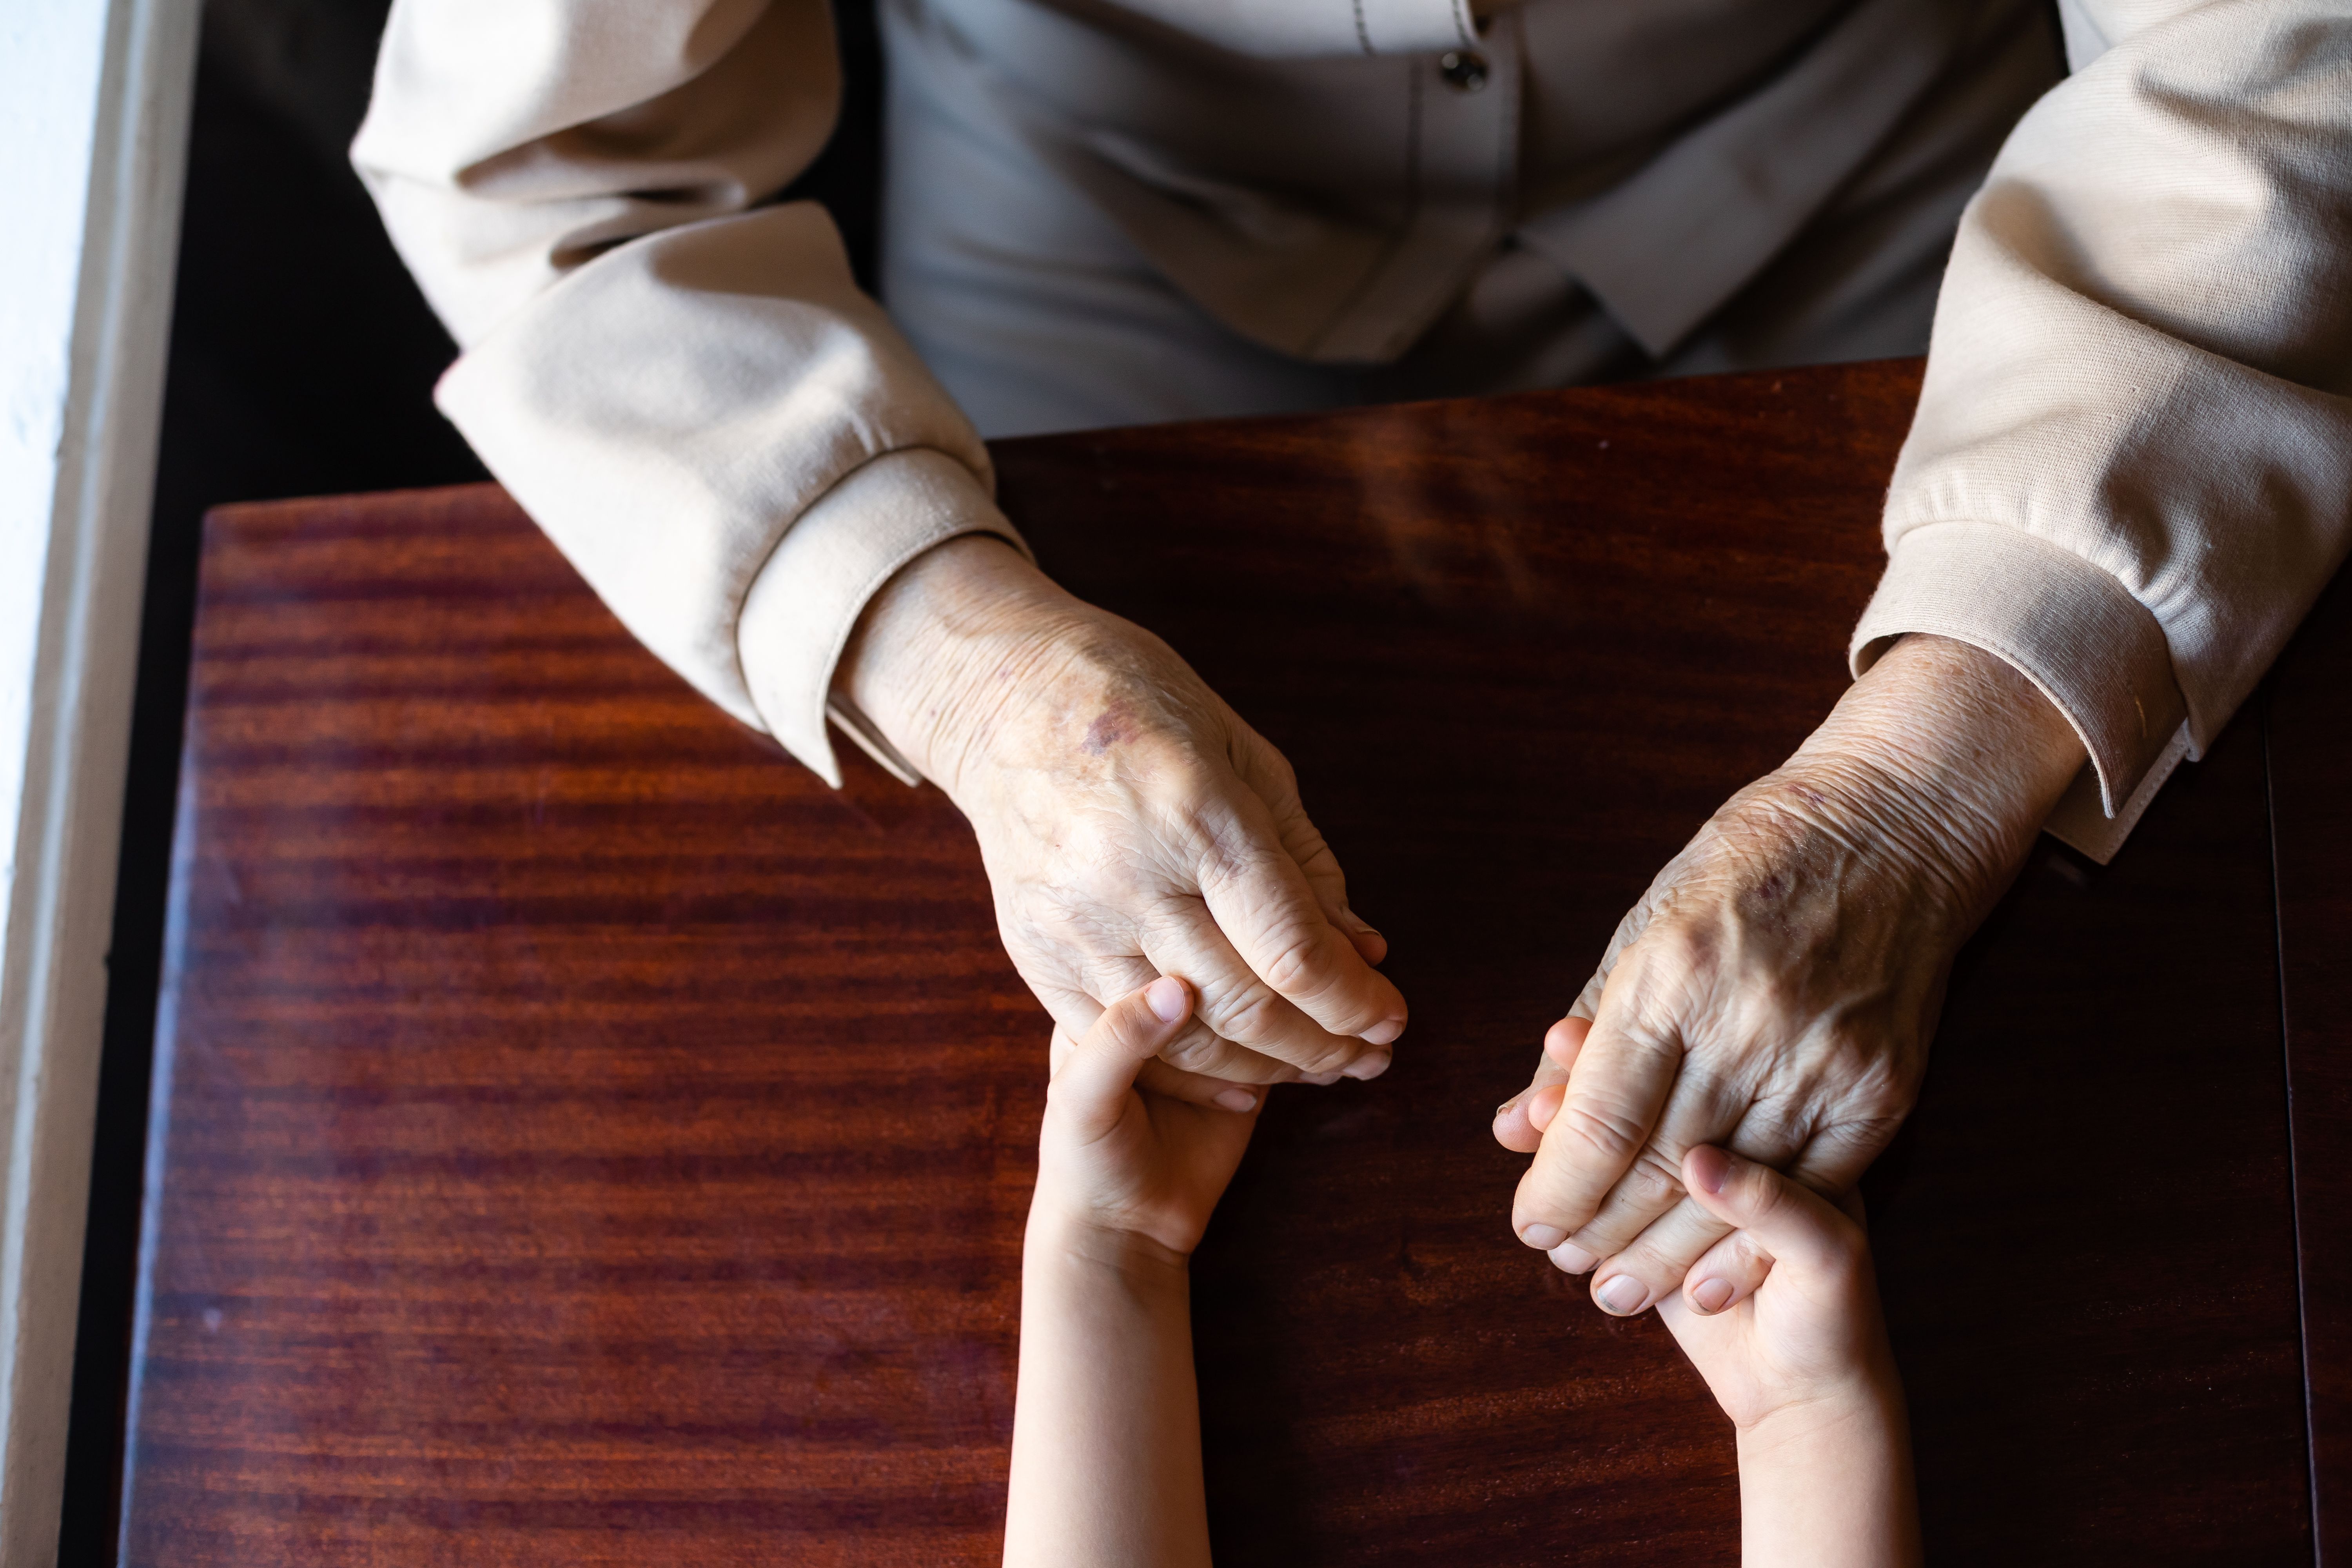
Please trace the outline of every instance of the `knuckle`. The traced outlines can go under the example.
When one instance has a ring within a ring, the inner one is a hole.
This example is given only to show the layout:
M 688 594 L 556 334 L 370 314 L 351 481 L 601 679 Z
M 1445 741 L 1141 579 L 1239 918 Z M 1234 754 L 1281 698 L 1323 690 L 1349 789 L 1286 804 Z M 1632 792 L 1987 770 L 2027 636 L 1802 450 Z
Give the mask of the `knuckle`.
M 1354 1042 L 1326 1037 L 1328 1042 L 1307 1053 L 1307 1060 L 1302 1064 L 1302 1071 L 1318 1074 L 1339 1070 L 1354 1061 L 1361 1052 L 1361 1047 Z
M 1678 1200 L 1683 1194 L 1678 1159 L 1670 1161 L 1665 1151 L 1654 1143 L 1645 1146 L 1618 1184 L 1620 1195 L 1632 1206 L 1642 1211 L 1655 1211 Z
M 1328 984 L 1328 962 L 1320 942 L 1315 932 L 1294 929 L 1276 938 L 1282 943 L 1263 972 L 1262 978 L 1275 992 L 1292 996 L 1318 994 Z
M 1234 1041 L 1254 1046 L 1277 1038 L 1281 1033 L 1287 1004 L 1276 993 L 1262 984 L 1250 984 L 1240 988 L 1210 1013 L 1210 1022 L 1219 1035 Z
M 1281 751 L 1251 731 L 1251 738 L 1256 741 L 1255 757 L 1256 766 L 1276 796 L 1276 804 L 1294 804 L 1297 797 L 1297 776 L 1294 766 Z
M 1747 1206 L 1752 1221 L 1769 1223 L 1781 1217 L 1791 1206 L 1788 1184 L 1761 1164 L 1751 1164 L 1747 1178 L 1748 1191 Z
M 1716 932 L 1696 921 L 1685 919 L 1674 919 L 1654 922 L 1638 942 L 1645 963 L 1661 971 L 1664 976 L 1678 980 L 1711 977 L 1717 967 L 1720 944 Z
M 1727 1272 L 1751 1284 L 1760 1281 L 1769 1271 L 1773 1260 L 1770 1255 L 1751 1234 L 1744 1230 L 1735 1230 L 1725 1258 Z
M 1183 1071 L 1213 1076 L 1230 1061 L 1234 1053 L 1229 1043 L 1205 1031 L 1195 1031 L 1160 1052 L 1160 1059 Z
M 1619 1271 L 1629 1273 L 1641 1279 L 1657 1295 L 1670 1294 L 1680 1284 L 1681 1275 L 1673 1259 L 1654 1246 L 1645 1243 L 1636 1243 L 1626 1247 L 1608 1261 Z
M 1309 825 L 1285 834 L 1285 847 L 1311 881 L 1331 891 L 1345 901 L 1345 878 L 1335 852 L 1318 832 Z
M 1189 802 L 1178 812 L 1181 836 L 1195 847 L 1196 879 L 1203 889 L 1223 887 L 1246 879 L 1265 863 L 1265 847 L 1223 802 L 1201 799 Z
M 1631 1116 L 1609 1107 L 1572 1101 L 1564 1105 L 1547 1132 L 1547 1140 L 1556 1134 L 1572 1161 L 1580 1155 L 1593 1162 L 1621 1163 L 1630 1158 L 1646 1138 L 1648 1128 Z
M 1806 1142 L 1811 1131 L 1811 1120 L 1801 1108 L 1781 1100 L 1758 1100 L 1749 1106 L 1726 1147 L 1743 1157 L 1775 1164 L 1782 1163 Z

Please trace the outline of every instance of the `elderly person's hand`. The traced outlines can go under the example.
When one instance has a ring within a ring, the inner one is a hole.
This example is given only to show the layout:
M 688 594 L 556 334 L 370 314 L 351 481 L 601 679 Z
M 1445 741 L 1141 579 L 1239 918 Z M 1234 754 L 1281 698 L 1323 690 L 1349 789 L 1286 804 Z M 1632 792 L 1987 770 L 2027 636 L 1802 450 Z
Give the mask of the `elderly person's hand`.
M 1890 647 L 1786 764 L 1734 795 L 1663 870 L 1624 920 L 1570 1016 L 1552 1026 L 1534 1083 L 1498 1110 L 1494 1132 L 1505 1146 L 1538 1156 L 1517 1187 L 1513 1232 L 1570 1273 L 1591 1272 L 1594 1300 L 1612 1313 L 1637 1313 L 1683 1284 L 1701 1310 L 1720 1310 L 1755 1289 L 1769 1266 L 1683 1193 L 1680 1171 L 1689 1148 L 1714 1143 L 1784 1171 L 1826 1195 L 1847 1190 L 1891 1138 L 1915 1100 L 1953 956 L 2014 876 L 2044 818 L 2084 761 L 2084 747 L 2058 710 L 2004 660 L 1957 642 L 1915 635 Z
M 1289 765 L 1157 637 L 1068 595 L 1001 541 L 975 536 L 938 546 L 899 574 L 870 605 L 844 658 L 841 686 L 887 738 L 965 811 L 979 837 L 1004 942 L 1019 971 L 1067 1036 L 1082 1036 L 1108 1004 L 1167 973 L 1188 981 L 1198 994 L 1194 1023 L 1173 1039 L 1142 1080 L 1146 1088 L 1206 1104 L 1236 1083 L 1377 1076 L 1407 1020 L 1402 995 L 1370 966 L 1385 955 L 1385 941 L 1349 909 L 1341 868 L 1303 809 Z

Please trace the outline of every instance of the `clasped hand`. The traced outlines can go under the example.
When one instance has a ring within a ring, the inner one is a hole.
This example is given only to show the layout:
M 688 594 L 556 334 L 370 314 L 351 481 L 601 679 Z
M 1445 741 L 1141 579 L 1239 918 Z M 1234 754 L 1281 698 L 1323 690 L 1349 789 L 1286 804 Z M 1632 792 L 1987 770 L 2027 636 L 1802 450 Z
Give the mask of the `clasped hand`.
M 1192 1000 L 1181 981 L 1165 977 L 1112 1005 L 1076 1040 L 1057 1030 L 1024 1256 L 1022 1369 L 1007 1527 L 1007 1564 L 1207 1563 L 1189 1352 L 1188 1261 L 1248 1143 L 1257 1117 L 1176 1100 L 1139 1086 L 1139 1072 L 1181 1026 Z M 1764 1165 L 1703 1145 L 1685 1154 L 1681 1173 L 1695 1203 L 1776 1265 L 1759 1289 L 1730 1310 L 1703 1313 L 1675 1295 L 1659 1303 L 1664 1321 L 1737 1428 L 1740 1458 L 1745 1560 L 1753 1564 L 1867 1563 L 1884 1568 L 1917 1562 L 1901 1393 L 1878 1308 L 1866 1243 L 1856 1219 Z
M 1764 1259 L 1685 1191 L 1681 1166 L 1689 1149 L 1717 1143 L 1832 1195 L 1845 1192 L 1892 1136 L 1915 1099 L 1948 968 L 2084 759 L 2080 742 L 2049 702 L 1999 658 L 1941 638 L 1906 637 L 1886 651 L 1785 766 L 1738 794 L 1667 867 L 1626 917 L 1583 994 L 1549 1033 L 1535 1080 L 1497 1112 L 1494 1134 L 1506 1147 L 1537 1155 L 1514 1203 L 1512 1231 L 1567 1271 L 1592 1273 L 1594 1300 L 1617 1314 L 1643 1310 L 1687 1281 L 1701 1310 L 1730 1307 L 1762 1281 Z M 1257 1103 L 1252 1085 L 1378 1076 L 1406 1024 L 1405 999 L 1376 969 L 1387 943 L 1351 910 L 1339 864 L 1305 811 L 1289 764 L 1157 637 L 1068 595 L 999 540 L 969 537 L 938 547 L 898 575 L 869 607 L 843 664 L 848 697 L 971 818 L 985 861 L 1005 948 L 1066 1039 L 1084 1034 L 1109 1003 L 1171 974 L 1189 984 L 1192 1013 L 1141 1072 L 1146 1089 L 1197 1105 Z
M 2082 746 L 2059 713 L 2006 663 L 1969 647 L 1932 638 L 1906 638 L 1886 653 L 1785 765 L 1736 795 L 1664 868 L 1625 919 L 1570 1015 L 1552 1026 L 1534 1083 L 1498 1110 L 1494 1134 L 1507 1148 L 1537 1154 L 1515 1197 L 1513 1231 L 1567 1272 L 1592 1274 L 1594 1300 L 1612 1313 L 1637 1313 L 1682 1287 L 1699 1310 L 1722 1310 L 1757 1288 L 1767 1264 L 1751 1242 L 1687 1192 L 1682 1167 L 1691 1148 L 1717 1143 L 1831 1196 L 1845 1193 L 1892 1137 L 1915 1100 L 1953 956 L 2015 874 L 2038 828 L 2083 761 Z
M 1240 1084 L 1377 1077 L 1408 1018 L 1403 996 L 1371 966 L 1386 954 L 1385 940 L 1350 910 L 1339 864 L 1305 811 L 1289 764 L 1156 636 L 1067 595 L 1000 541 L 969 537 L 938 547 L 898 575 L 870 605 L 845 662 L 849 697 L 971 820 L 989 875 L 1003 942 L 1020 973 L 1066 1034 L 1081 1035 L 1108 1004 L 1163 974 L 1182 975 L 1196 994 L 1193 1021 L 1171 1039 L 1145 1079 L 1157 1090 L 1206 1104 Z

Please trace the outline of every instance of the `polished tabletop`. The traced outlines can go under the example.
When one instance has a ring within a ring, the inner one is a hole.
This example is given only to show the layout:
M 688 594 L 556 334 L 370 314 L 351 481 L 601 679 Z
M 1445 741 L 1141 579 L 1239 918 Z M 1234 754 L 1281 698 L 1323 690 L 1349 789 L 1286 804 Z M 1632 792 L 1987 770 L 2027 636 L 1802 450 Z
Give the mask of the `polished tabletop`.
M 972 836 L 938 791 L 903 787 L 856 756 L 837 794 L 701 700 L 634 643 L 509 500 L 489 487 L 226 508 L 206 535 L 158 1052 L 126 1489 L 125 1560 L 157 1564 L 986 1563 L 996 1561 L 1013 1403 L 1019 1258 L 1049 1026 L 1001 951 Z M 1784 756 L 1845 685 L 1844 639 L 1881 564 L 1875 515 L 1918 383 L 1911 362 L 1000 443 L 1003 500 L 1055 576 L 1161 633 L 1290 758 L 1414 1015 L 1384 1079 L 1278 1092 L 1193 1269 L 1211 1521 L 1222 1564 L 1731 1564 L 1738 1552 L 1731 1431 L 1654 1317 L 1612 1321 L 1507 1232 L 1518 1158 L 1486 1134 L 1629 902 L 1725 795 Z M 1865 1184 L 1935 1556 L 1951 1563 L 2288 1563 L 2343 1539 L 2352 1456 L 2351 746 L 2352 605 L 2338 593 L 2257 701 L 2167 787 L 2111 868 L 2043 841 L 1958 968 L 1918 1111 Z

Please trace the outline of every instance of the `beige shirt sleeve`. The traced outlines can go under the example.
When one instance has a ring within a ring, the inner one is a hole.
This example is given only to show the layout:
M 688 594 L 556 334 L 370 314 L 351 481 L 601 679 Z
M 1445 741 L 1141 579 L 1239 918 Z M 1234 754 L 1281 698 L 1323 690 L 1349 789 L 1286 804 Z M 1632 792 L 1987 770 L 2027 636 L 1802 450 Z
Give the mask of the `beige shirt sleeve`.
M 2020 122 L 1964 217 L 1937 313 L 1925 390 L 1885 512 L 1888 568 L 1852 640 L 1857 675 L 1895 636 L 1915 631 L 1947 635 L 2000 654 L 2046 692 L 2082 734 L 2092 762 L 2050 828 L 2104 861 L 2114 851 L 2175 762 L 2209 745 L 2273 661 L 2352 545 L 2352 14 L 2340 0 L 2066 0 L 2066 34 L 2078 69 Z
M 464 351 L 437 390 L 438 405 L 634 634 L 712 700 L 838 784 L 826 719 L 833 672 L 858 613 L 898 566 L 945 539 L 977 531 L 1019 539 L 994 506 L 986 449 L 876 304 L 856 289 L 832 220 L 813 203 L 761 206 L 812 162 L 832 130 L 840 87 L 827 0 L 397 0 L 379 58 L 373 101 L 352 153 L 399 250 Z M 863 744 L 856 715 L 834 712 Z

